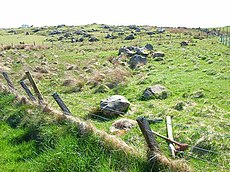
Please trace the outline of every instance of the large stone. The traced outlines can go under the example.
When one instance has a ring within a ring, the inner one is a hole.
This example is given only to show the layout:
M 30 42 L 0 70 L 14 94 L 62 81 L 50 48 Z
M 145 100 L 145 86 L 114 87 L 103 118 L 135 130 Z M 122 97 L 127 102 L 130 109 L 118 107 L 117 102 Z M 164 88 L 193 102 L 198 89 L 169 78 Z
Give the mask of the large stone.
M 109 117 L 118 116 L 120 114 L 124 115 L 127 111 L 130 105 L 130 103 L 124 96 L 118 95 L 114 95 L 110 97 L 105 100 L 102 100 L 100 103 L 100 108 L 104 115 L 108 116 Z
M 169 94 L 167 90 L 164 86 L 160 85 L 154 85 L 156 86 L 151 86 L 145 89 L 145 90 L 142 97 L 144 100 L 153 99 L 165 99 L 167 98 Z
M 149 54 L 148 50 L 144 47 L 138 48 L 140 47 L 136 47 L 135 50 L 136 54 L 144 56 L 147 56 Z
M 147 58 L 140 55 L 134 55 L 134 56 L 130 58 L 129 64 L 131 69 L 133 69 L 137 68 L 138 65 L 145 65 L 147 62 Z

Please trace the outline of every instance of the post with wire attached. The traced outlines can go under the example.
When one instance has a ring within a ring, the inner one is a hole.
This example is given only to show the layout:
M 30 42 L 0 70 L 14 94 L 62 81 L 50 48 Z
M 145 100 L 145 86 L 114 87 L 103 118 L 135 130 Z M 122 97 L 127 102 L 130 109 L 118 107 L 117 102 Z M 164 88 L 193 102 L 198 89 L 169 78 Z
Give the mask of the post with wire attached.
M 71 115 L 71 113 L 67 106 L 65 104 L 62 100 L 57 93 L 53 93 L 52 96 L 62 110 L 64 114 L 69 115 Z
M 20 84 L 27 94 L 32 101 L 36 101 L 35 97 L 33 95 L 30 90 L 27 86 L 23 80 L 22 81 L 21 79 Z
M 7 82 L 7 84 L 8 86 L 11 91 L 15 91 L 15 86 L 14 88 L 13 84 L 8 75 L 6 72 L 2 72 L 3 77 L 4 77 Z
M 156 164 L 154 165 L 157 170 L 158 166 L 158 163 L 157 156 L 160 152 L 159 146 L 158 145 L 155 139 L 155 136 L 154 136 L 150 127 L 149 123 L 145 117 L 139 117 L 135 120 L 137 121 L 142 133 L 144 136 L 146 141 L 152 157 L 156 157 L 152 159 L 151 158 L 151 163 Z
M 35 93 L 37 96 L 39 100 L 39 103 L 44 103 L 43 97 L 42 96 L 34 81 L 29 71 L 24 72 L 26 73 L 26 75 L 30 82 L 33 88 Z

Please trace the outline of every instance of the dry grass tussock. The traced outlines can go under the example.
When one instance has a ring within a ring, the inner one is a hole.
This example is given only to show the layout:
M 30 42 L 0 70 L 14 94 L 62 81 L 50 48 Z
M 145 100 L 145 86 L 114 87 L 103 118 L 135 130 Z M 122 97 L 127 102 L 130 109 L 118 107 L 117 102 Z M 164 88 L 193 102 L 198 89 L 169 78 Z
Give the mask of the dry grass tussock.
M 96 86 L 104 82 L 105 83 L 110 85 L 117 85 L 121 83 L 124 83 L 127 79 L 127 78 L 131 76 L 131 72 L 125 67 L 121 66 L 114 66 L 114 68 L 109 68 L 99 71 L 96 72 L 91 75 L 88 79 L 88 83 L 93 83 L 94 86 Z M 112 87 L 114 86 L 110 86 Z
M 193 172 L 193 170 L 189 167 L 185 161 L 186 160 L 172 160 L 163 155 L 159 153 L 154 153 L 150 151 L 148 152 L 149 156 L 149 161 L 151 169 L 151 171 L 162 171 L 179 172 Z

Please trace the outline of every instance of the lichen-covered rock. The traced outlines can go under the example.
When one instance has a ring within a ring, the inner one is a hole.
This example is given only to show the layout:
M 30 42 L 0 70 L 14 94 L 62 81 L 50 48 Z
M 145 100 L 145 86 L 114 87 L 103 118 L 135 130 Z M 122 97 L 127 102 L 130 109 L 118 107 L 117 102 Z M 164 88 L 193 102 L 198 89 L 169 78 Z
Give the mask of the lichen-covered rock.
M 166 99 L 169 95 L 168 91 L 167 90 L 164 86 L 160 85 L 154 85 L 156 86 L 151 86 L 145 89 L 144 93 L 143 93 L 142 97 L 144 100 L 155 99 Z
M 120 114 L 125 114 L 127 111 L 130 105 L 130 103 L 124 96 L 118 95 L 114 95 L 110 97 L 105 100 L 102 100 L 100 103 L 100 108 L 103 114 L 109 117 L 118 116 Z

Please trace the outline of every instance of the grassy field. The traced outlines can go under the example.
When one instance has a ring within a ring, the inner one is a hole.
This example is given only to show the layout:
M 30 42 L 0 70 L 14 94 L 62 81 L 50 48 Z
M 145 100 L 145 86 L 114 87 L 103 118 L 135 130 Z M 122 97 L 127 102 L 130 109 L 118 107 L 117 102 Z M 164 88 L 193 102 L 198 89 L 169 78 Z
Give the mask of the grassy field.
M 189 144 L 189 149 L 185 151 L 183 158 L 196 171 L 228 171 L 230 162 L 229 154 L 230 146 L 229 134 L 230 98 L 230 52 L 229 47 L 220 44 L 218 37 L 208 35 L 199 30 L 180 28 L 166 28 L 166 33 L 158 34 L 155 27 L 145 26 L 137 26 L 142 31 L 138 32 L 131 27 L 119 26 L 92 25 L 69 27 L 58 27 L 15 29 L 17 34 L 9 32 L 10 29 L 0 30 L 0 69 L 8 72 L 19 92 L 25 94 L 18 84 L 20 80 L 24 78 L 24 72 L 28 70 L 32 73 L 46 101 L 53 107 L 58 108 L 51 96 L 52 92 L 58 92 L 70 110 L 74 115 L 94 124 L 97 128 L 110 133 L 110 128 L 113 122 L 121 117 L 107 121 L 92 118 L 88 115 L 99 108 L 101 100 L 116 94 L 124 96 L 132 103 L 125 117 L 132 119 L 142 116 L 149 118 L 164 118 L 168 115 L 172 116 L 174 139 Z M 132 70 L 127 63 L 130 58 L 126 57 L 118 63 L 114 63 L 118 57 L 118 49 L 124 46 L 133 46 L 142 47 L 148 43 L 152 44 L 155 51 L 161 51 L 165 53 L 163 61 L 156 61 L 149 54 L 147 64 L 136 69 Z M 145 140 L 137 126 L 128 132 L 117 136 L 146 156 Z M 169 91 L 170 96 L 165 100 L 153 99 L 144 102 L 141 98 L 143 91 L 148 87 L 156 84 L 160 84 L 166 87 Z M 100 157 L 101 152 L 97 152 L 100 165 L 105 164 L 104 171 L 116 170 L 116 163 L 111 166 L 103 159 L 110 155 L 106 152 Z M 30 48 L 18 49 L 14 47 L 5 47 L 12 44 L 16 45 L 22 41 L 26 44 L 46 45 L 50 48 Z M 64 157 L 68 150 L 62 151 L 63 144 L 68 140 L 74 144 L 79 141 L 70 136 L 58 142 L 57 150 L 62 152 Z M 73 154 L 72 161 L 83 163 L 71 167 L 70 171 L 80 165 L 84 169 L 91 169 L 86 160 L 80 160 L 78 156 Z M 153 130 L 166 135 L 165 122 L 150 125 Z M 126 171 L 145 171 L 143 160 L 135 163 L 140 165 L 130 165 Z M 161 150 L 166 156 L 170 156 L 166 141 L 156 138 Z M 44 163 L 45 156 L 48 160 L 52 154 L 41 156 L 38 165 Z M 193 146 L 208 150 L 210 152 L 200 151 L 191 151 Z M 135 40 L 124 40 L 129 34 L 134 34 Z M 105 39 L 106 34 L 114 35 L 117 39 Z M 189 41 L 189 46 L 180 46 L 181 41 Z M 97 37 L 100 41 L 90 42 L 89 37 Z M 2 126 L 3 130 L 13 130 L 4 123 Z M 77 39 L 84 38 L 83 42 L 72 42 L 72 38 Z M 25 145 L 33 149 L 33 142 Z M 23 128 L 14 133 L 25 132 Z M 85 34 L 76 34 L 83 29 Z M 64 158 L 59 161 L 68 164 Z M 64 165 L 54 168 L 68 168 Z M 58 35 L 51 32 L 59 30 Z M 1 75 L 0 82 L 5 83 Z M 102 87 L 107 88 L 102 91 L 98 91 Z M 117 159 L 117 154 L 114 161 L 123 162 Z M 155 33 L 149 36 L 150 31 Z M 72 82 L 66 85 L 67 80 Z M 95 159 L 90 159 L 89 164 Z M 15 161 L 15 166 L 20 167 Z M 27 31 L 30 35 L 24 35 Z M 178 109 L 179 104 L 183 107 Z M 92 170 L 97 167 L 93 165 Z M 34 32 L 37 28 L 40 31 Z M 87 38 L 87 34 L 92 35 Z M 85 156 L 86 159 L 91 157 Z M 91 137 L 88 137 L 89 142 Z
M 59 121 L 53 117 L 43 113 L 39 110 L 35 109 L 31 109 L 31 107 L 24 105 L 22 106 L 17 103 L 13 95 L 0 93 L 0 115 L 1 119 L 0 124 L 0 144 L 1 148 L 0 153 L 0 171 L 15 171 L 19 172 L 24 171 L 98 171 L 138 171 L 147 170 L 147 164 L 145 159 L 138 158 L 126 155 L 120 151 L 114 151 L 105 149 L 103 145 L 104 143 L 100 141 L 98 137 L 89 134 L 84 136 L 80 135 L 77 127 L 66 121 Z M 30 114 L 27 112 L 30 108 Z

